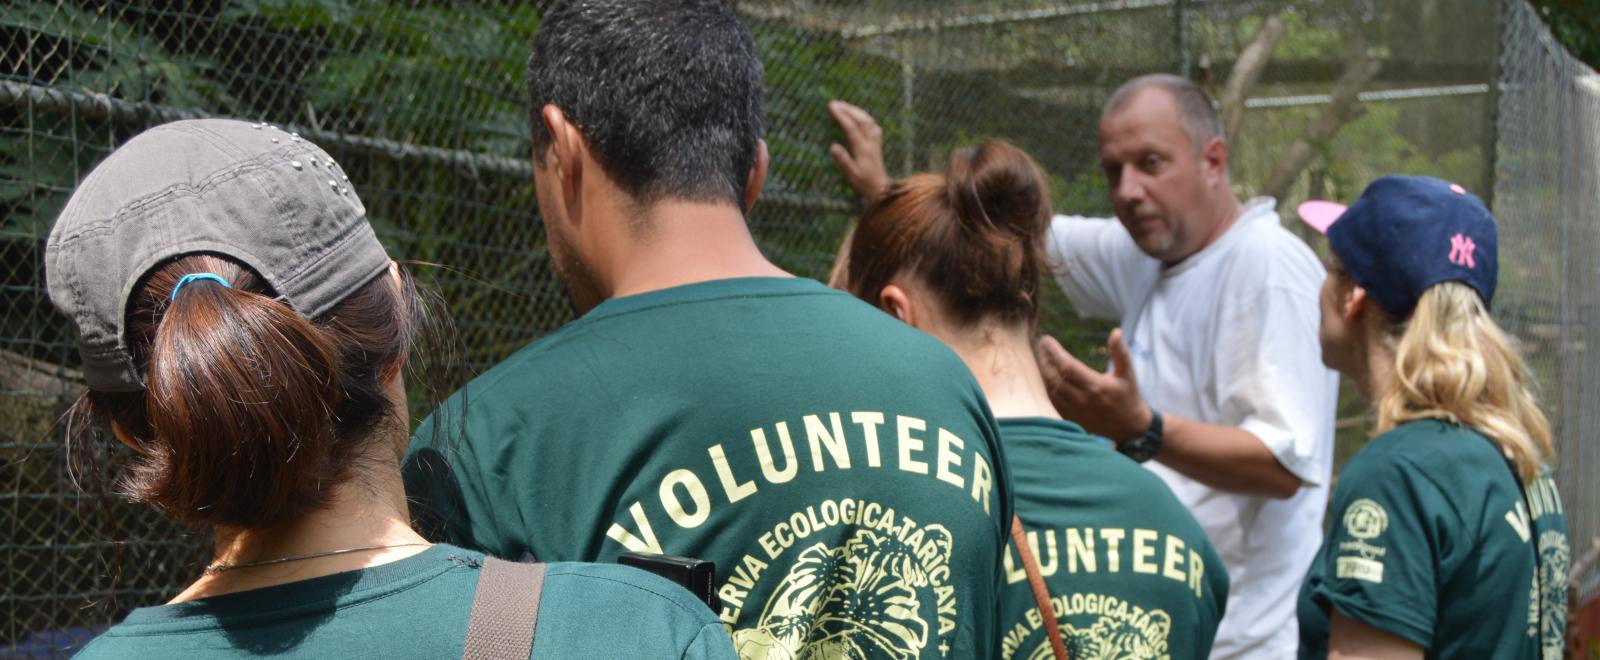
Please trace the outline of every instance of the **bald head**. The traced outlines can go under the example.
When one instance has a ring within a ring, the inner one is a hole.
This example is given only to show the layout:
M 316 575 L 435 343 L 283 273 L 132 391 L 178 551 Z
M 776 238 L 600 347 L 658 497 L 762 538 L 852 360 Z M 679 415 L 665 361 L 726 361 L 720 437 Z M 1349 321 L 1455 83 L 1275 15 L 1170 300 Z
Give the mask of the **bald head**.
M 1197 152 L 1214 137 L 1226 140 L 1220 118 L 1210 97 L 1200 86 L 1185 78 L 1169 74 L 1151 74 L 1132 79 L 1115 90 L 1103 108 L 1101 122 L 1125 108 L 1141 93 L 1148 91 L 1167 94 L 1176 108 L 1179 123 Z

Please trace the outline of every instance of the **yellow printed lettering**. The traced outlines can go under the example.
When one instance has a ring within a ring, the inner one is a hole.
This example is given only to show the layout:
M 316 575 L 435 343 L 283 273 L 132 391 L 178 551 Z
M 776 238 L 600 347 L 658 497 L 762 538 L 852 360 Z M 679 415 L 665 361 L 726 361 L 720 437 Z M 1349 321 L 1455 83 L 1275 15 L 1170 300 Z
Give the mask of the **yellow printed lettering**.
M 962 477 L 950 470 L 952 466 L 959 467 L 961 463 L 960 451 L 964 449 L 964 441 L 959 437 L 943 428 L 939 428 L 938 436 L 937 467 L 936 474 L 937 478 L 953 485 L 958 488 L 964 487 L 964 481 Z
M 1144 529 L 1135 529 L 1133 534 L 1134 546 L 1133 560 L 1132 565 L 1134 572 L 1144 574 L 1157 574 L 1157 566 L 1146 560 L 1154 556 L 1156 549 L 1153 544 L 1160 535 L 1154 530 Z
M 990 513 L 990 495 L 993 477 L 991 469 L 982 454 L 973 454 L 974 462 L 971 495 L 974 500 L 981 502 L 986 513 Z
M 1164 576 L 1170 579 L 1181 582 L 1185 581 L 1186 575 L 1180 566 L 1184 559 L 1184 554 L 1186 545 L 1182 539 L 1174 535 L 1167 535 L 1165 547 L 1165 555 L 1162 572 Z
M 1028 541 L 1035 558 L 1039 565 L 1040 572 L 1043 577 L 1049 577 L 1055 574 L 1059 567 L 1058 554 L 1055 535 L 1053 530 L 1045 530 L 1046 544 L 1049 552 L 1041 552 L 1041 545 L 1038 538 L 1038 532 L 1032 531 L 1027 532 Z
M 1013 550 L 1015 547 L 1015 542 L 1007 544 L 1005 553 L 1003 556 L 1003 563 L 1007 584 L 1016 584 L 1027 579 L 1026 573 L 1025 569 L 1016 567 L 1017 561 L 1013 557 Z
M 861 425 L 864 433 L 867 449 L 868 465 L 875 468 L 881 466 L 879 444 L 878 427 L 885 423 L 885 415 L 880 412 L 853 412 L 851 416 L 852 422 Z
M 659 496 L 663 506 L 672 520 L 682 528 L 691 529 L 703 524 L 709 516 L 711 507 L 708 493 L 700 480 L 691 470 L 679 469 L 668 474 L 659 486 Z M 687 511 L 674 489 L 681 485 L 688 493 L 695 508 L 693 514 Z
M 735 503 L 757 492 L 757 486 L 753 480 L 739 483 L 735 477 L 722 446 L 718 444 L 707 449 L 714 467 L 729 503 Z
M 1203 596 L 1203 583 L 1202 579 L 1204 574 L 1205 568 L 1204 564 L 1197 552 L 1191 550 L 1189 553 L 1189 586 L 1194 592 L 1196 597 L 1199 598 Z
M 751 435 L 763 475 L 768 482 L 776 484 L 786 483 L 796 477 L 798 466 L 794 448 L 786 422 L 777 422 L 776 427 L 786 466 L 780 470 L 775 467 L 773 457 L 763 429 L 758 428 L 751 431 Z
M 629 509 L 639 531 L 638 536 L 627 530 L 617 523 L 613 523 L 606 533 L 609 538 L 621 544 L 630 551 L 637 552 L 647 552 L 657 554 L 665 554 L 659 544 L 641 503 L 635 501 Z
M 1095 540 L 1092 528 L 1084 528 L 1081 535 L 1078 529 L 1068 528 L 1066 532 L 1068 548 L 1068 566 L 1071 573 L 1079 572 L 1080 560 L 1085 572 L 1092 573 L 1096 572 L 1096 557 L 1094 552 Z
M 899 468 L 904 471 L 925 475 L 929 473 L 929 467 L 927 463 L 912 459 L 912 453 L 924 451 L 924 441 L 911 435 L 912 431 L 926 431 L 926 422 L 922 419 L 904 416 L 897 416 Z
M 1119 543 L 1127 535 L 1123 529 L 1100 529 L 1100 535 L 1106 546 L 1106 555 L 1109 572 L 1120 572 L 1120 562 Z
M 805 425 L 814 471 L 819 472 L 824 471 L 823 451 L 825 447 L 839 469 L 847 469 L 851 467 L 850 458 L 847 447 L 840 414 L 835 412 L 829 414 L 832 430 L 831 435 L 817 415 L 806 415 L 803 419 Z

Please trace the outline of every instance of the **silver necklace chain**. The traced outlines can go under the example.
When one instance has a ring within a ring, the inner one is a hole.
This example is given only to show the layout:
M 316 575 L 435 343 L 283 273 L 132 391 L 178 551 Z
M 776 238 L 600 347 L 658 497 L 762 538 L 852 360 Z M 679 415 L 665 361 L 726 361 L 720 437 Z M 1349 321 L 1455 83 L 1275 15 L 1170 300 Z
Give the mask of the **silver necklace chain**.
M 237 563 L 215 563 L 205 567 L 204 572 L 209 575 L 214 575 L 230 570 L 257 567 L 323 557 L 390 548 L 431 545 L 426 542 L 407 542 L 400 543 L 346 548 L 251 562 Z

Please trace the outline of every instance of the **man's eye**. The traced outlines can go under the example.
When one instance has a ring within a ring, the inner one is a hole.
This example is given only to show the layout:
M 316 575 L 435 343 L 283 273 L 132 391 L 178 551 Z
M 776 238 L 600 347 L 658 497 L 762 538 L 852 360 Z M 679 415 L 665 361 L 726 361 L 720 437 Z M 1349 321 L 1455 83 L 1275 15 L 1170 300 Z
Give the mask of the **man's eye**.
M 1160 167 L 1161 159 L 1156 156 L 1146 156 L 1142 162 L 1142 167 L 1147 171 L 1155 171 Z

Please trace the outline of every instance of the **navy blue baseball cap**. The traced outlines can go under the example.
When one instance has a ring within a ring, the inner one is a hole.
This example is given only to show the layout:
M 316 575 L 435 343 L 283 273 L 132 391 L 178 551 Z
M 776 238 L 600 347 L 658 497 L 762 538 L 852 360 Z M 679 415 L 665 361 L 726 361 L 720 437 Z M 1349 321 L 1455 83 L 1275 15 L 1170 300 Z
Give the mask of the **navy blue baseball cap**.
M 1481 200 L 1456 184 L 1430 177 L 1390 175 L 1374 180 L 1355 203 L 1348 207 L 1325 201 L 1309 201 L 1298 207 L 1299 215 L 1306 223 L 1327 235 L 1332 250 L 1355 280 L 1384 309 L 1396 319 L 1408 319 L 1423 291 L 1439 283 L 1458 280 L 1476 290 L 1486 307 L 1492 302 L 1498 275 L 1496 222 Z

